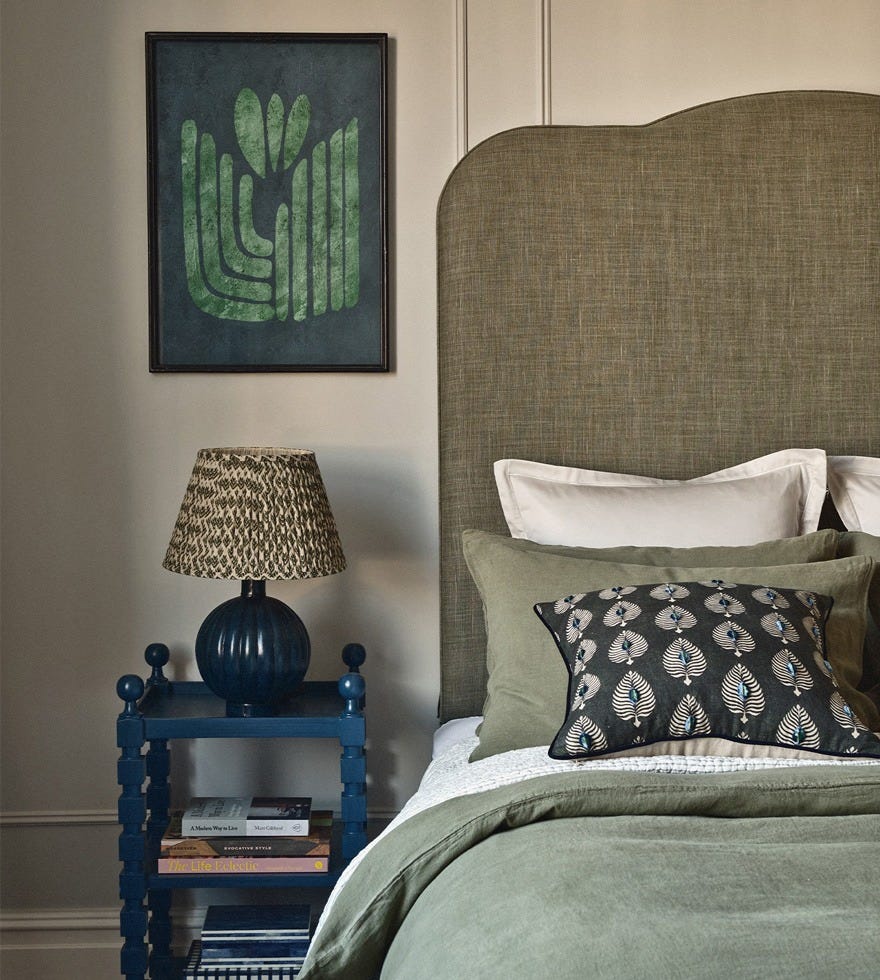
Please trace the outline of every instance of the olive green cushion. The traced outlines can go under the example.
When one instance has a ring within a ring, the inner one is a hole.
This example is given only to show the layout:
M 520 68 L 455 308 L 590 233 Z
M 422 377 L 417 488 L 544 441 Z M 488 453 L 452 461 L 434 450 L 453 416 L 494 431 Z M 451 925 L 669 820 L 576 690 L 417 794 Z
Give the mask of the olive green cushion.
M 643 562 L 596 559 L 596 550 L 539 545 L 473 529 L 462 534 L 464 557 L 482 600 L 487 634 L 488 692 L 473 761 L 513 749 L 550 744 L 566 713 L 567 673 L 549 634 L 532 609 L 536 603 L 551 601 L 568 593 L 592 591 L 615 585 L 633 585 L 719 578 L 748 584 L 807 589 L 834 597 L 835 603 L 828 624 L 829 658 L 844 697 L 872 731 L 880 727 L 880 716 L 874 703 L 856 689 L 861 679 L 868 590 L 875 567 L 867 556 L 825 560 L 828 543 L 836 540 L 835 532 L 818 532 L 807 545 L 808 559 L 796 560 L 798 538 L 765 547 L 674 549 L 607 549 L 627 558 L 643 555 Z M 644 562 L 647 555 L 658 560 L 654 565 Z
M 471 576 L 476 579 L 475 567 L 471 565 L 471 554 L 479 564 L 480 545 L 485 542 L 509 545 L 509 551 L 648 566 L 701 567 L 720 565 L 743 567 L 752 566 L 803 564 L 849 556 L 839 553 L 839 531 L 827 529 L 794 537 L 738 546 L 704 546 L 681 548 L 666 546 L 622 546 L 601 548 L 538 544 L 525 539 L 516 539 L 481 531 L 465 530 L 462 535 L 463 551 Z M 488 671 L 493 669 L 493 645 L 490 638 L 486 650 Z M 875 539 L 878 544 L 878 560 L 880 560 L 880 539 Z M 851 551 L 850 555 L 870 552 Z
M 869 692 L 875 704 L 880 704 L 880 537 L 862 531 L 846 531 L 839 534 L 837 557 L 841 558 L 862 555 L 870 557 L 875 561 L 875 570 L 868 597 L 869 613 L 865 643 L 863 673 L 860 690 Z

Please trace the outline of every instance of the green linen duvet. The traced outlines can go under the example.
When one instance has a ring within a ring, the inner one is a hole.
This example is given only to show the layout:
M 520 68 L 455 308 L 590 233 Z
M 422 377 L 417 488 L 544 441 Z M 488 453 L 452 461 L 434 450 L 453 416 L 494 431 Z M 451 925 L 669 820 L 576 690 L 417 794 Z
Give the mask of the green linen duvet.
M 352 873 L 325 916 L 306 961 L 301 980 L 510 980 L 514 978 L 623 980 L 689 978 L 880 978 L 880 764 L 795 767 L 707 774 L 606 771 L 577 768 L 447 800 L 414 815 L 377 842 Z

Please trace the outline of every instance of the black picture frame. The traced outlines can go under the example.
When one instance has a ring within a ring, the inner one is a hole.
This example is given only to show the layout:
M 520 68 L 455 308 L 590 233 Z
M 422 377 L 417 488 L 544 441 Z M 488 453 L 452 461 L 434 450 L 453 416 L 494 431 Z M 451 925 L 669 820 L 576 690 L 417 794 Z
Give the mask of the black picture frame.
M 149 367 L 151 372 L 230 372 L 389 371 L 387 171 L 387 34 L 193 33 L 148 32 L 145 36 L 146 65 L 149 265 Z

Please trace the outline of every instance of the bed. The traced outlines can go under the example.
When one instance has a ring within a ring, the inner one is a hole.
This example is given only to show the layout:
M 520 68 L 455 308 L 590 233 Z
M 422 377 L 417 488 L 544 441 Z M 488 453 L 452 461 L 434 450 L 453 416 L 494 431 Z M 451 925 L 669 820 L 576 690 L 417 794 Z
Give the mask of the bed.
M 449 178 L 438 208 L 441 560 L 441 727 L 423 784 L 388 830 L 347 869 L 322 917 L 302 975 L 307 980 L 550 977 L 872 977 L 880 970 L 876 890 L 880 867 L 880 717 L 872 692 L 880 678 L 880 521 L 880 170 L 880 95 L 798 91 L 755 95 L 698 106 L 641 127 L 526 127 L 494 136 L 467 155 Z

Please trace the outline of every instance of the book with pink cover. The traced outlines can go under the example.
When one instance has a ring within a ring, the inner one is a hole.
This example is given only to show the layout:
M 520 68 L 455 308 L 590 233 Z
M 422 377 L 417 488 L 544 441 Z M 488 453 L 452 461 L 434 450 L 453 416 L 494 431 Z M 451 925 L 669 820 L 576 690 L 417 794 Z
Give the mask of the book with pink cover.
M 157 871 L 161 874 L 251 874 L 274 873 L 323 873 L 329 871 L 329 856 L 275 857 L 225 857 L 159 857 Z

